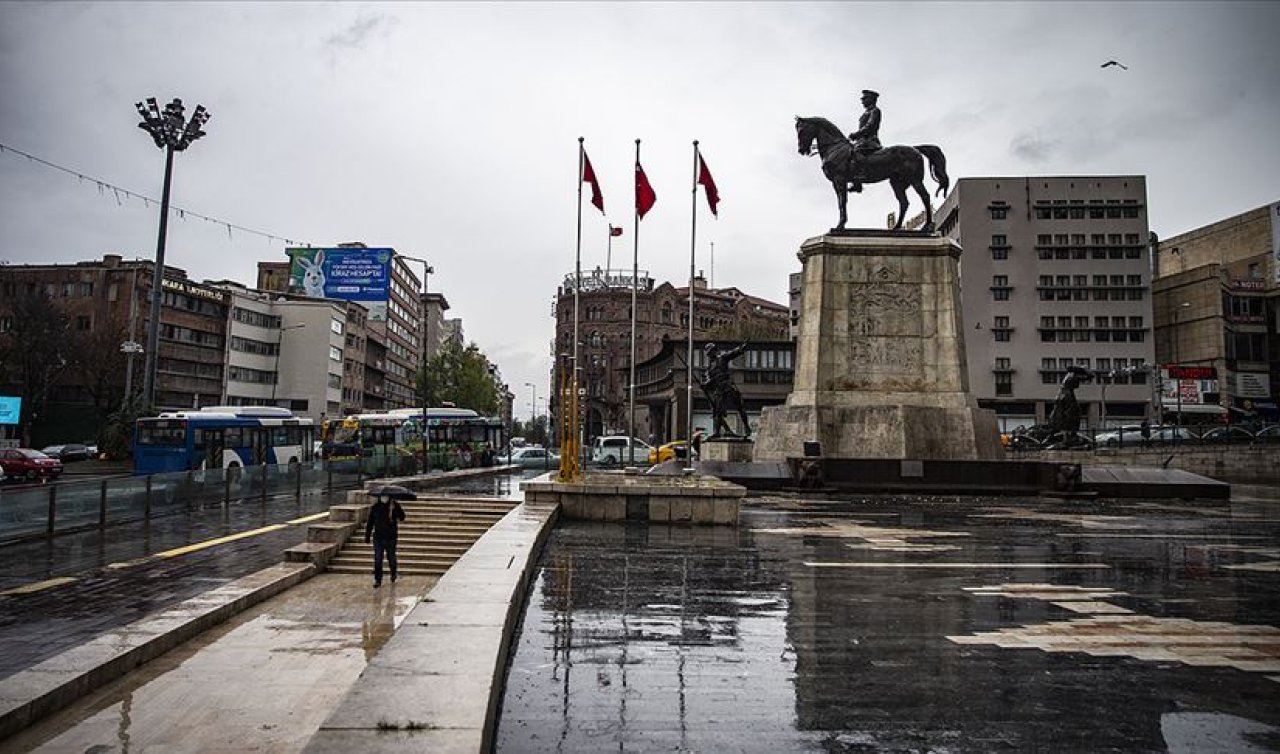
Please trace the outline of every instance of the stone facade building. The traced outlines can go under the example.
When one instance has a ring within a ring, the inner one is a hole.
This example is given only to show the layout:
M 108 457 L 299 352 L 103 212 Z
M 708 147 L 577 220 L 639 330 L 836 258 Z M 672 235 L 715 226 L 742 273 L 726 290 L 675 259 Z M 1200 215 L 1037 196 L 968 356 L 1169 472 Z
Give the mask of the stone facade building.
M 43 294 L 66 316 L 71 330 L 65 341 L 76 346 L 78 359 L 69 359 L 67 368 L 53 371 L 44 382 L 38 406 L 23 409 L 43 411 L 33 443 L 70 442 L 92 439 L 100 422 L 123 401 L 127 381 L 136 393 L 142 386 L 145 357 L 140 351 L 131 358 L 120 350 L 125 341 L 145 344 L 154 269 L 154 262 L 123 259 L 122 255 L 108 254 L 101 259 L 70 264 L 0 266 L 0 336 L 22 325 L 14 321 L 8 306 L 24 295 Z M 162 291 L 155 397 L 158 410 L 181 410 L 216 404 L 221 400 L 229 297 L 225 291 L 188 280 L 184 270 L 166 265 Z M 0 376 L 10 390 L 17 388 L 13 374 Z
M 587 441 L 599 435 L 626 434 L 630 422 L 628 414 L 631 347 L 632 270 L 598 270 L 584 274 L 578 299 L 579 323 L 580 388 L 586 392 L 582 408 Z M 715 339 L 734 342 L 788 340 L 788 307 L 744 293 L 735 287 L 711 289 L 700 276 L 694 280 L 694 338 L 703 342 Z M 636 367 L 661 354 L 667 341 L 688 342 L 688 286 L 677 288 L 666 282 L 658 284 L 643 271 L 638 279 L 636 331 Z M 559 368 L 573 351 L 575 275 L 569 274 L 558 289 L 554 315 L 557 322 L 552 346 L 553 370 L 551 377 L 549 411 L 558 413 L 557 387 L 560 379 Z M 640 377 L 637 373 L 636 436 L 645 439 L 652 435 L 667 436 L 669 428 L 658 418 L 663 414 L 645 409 L 639 401 Z
M 1157 354 L 1162 364 L 1175 367 L 1182 378 L 1171 376 L 1165 382 L 1164 412 L 1181 412 L 1187 424 L 1214 421 L 1259 422 L 1280 420 L 1276 399 L 1280 394 L 1280 201 L 1160 241 L 1156 259 L 1157 277 L 1153 285 Z
M 1076 391 L 1089 425 L 1135 423 L 1153 414 L 1155 381 L 1149 372 L 1155 361 L 1150 253 L 1144 176 L 962 177 L 936 214 L 939 230 L 963 246 L 960 267 L 970 389 L 982 407 L 996 410 L 1002 430 L 1046 421 L 1068 366 L 1082 367 L 1098 374 L 1100 379 Z

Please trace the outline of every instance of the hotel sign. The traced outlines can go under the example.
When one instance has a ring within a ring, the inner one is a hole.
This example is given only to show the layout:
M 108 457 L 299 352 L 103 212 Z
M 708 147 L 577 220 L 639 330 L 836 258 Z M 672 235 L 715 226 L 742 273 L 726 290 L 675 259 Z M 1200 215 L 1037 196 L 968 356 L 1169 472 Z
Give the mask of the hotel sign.
M 202 298 L 220 303 L 227 304 L 227 296 L 225 292 L 204 287 L 187 281 L 170 279 L 166 278 L 162 282 L 162 288 L 186 295 Z

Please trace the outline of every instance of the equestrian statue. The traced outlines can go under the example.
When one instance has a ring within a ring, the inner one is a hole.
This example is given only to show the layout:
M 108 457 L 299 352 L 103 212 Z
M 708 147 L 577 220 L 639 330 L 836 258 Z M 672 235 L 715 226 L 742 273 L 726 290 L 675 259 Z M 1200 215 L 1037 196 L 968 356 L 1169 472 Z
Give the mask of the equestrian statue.
M 901 230 L 908 206 L 907 188 L 913 188 L 923 200 L 926 212 L 925 231 L 934 231 L 933 212 L 929 195 L 924 185 L 924 165 L 927 160 L 932 179 L 939 185 L 938 194 L 945 196 L 950 184 L 946 169 L 946 159 L 940 148 L 933 145 L 897 145 L 883 148 L 879 140 L 881 114 L 877 105 L 879 94 L 870 90 L 862 90 L 864 111 L 860 117 L 858 130 L 846 137 L 836 125 L 821 117 L 796 117 L 799 154 L 810 155 L 816 140 L 824 175 L 830 180 L 838 198 L 839 222 L 835 230 L 843 230 L 847 222 L 847 201 L 849 191 L 860 192 L 863 184 L 888 180 L 898 200 L 899 212 L 894 230 Z

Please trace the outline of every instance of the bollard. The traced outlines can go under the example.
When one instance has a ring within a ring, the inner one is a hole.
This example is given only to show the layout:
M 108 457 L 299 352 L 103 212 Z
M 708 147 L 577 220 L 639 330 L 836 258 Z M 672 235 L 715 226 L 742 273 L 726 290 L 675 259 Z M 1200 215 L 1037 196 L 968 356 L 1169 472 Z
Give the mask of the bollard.
M 326 492 L 332 492 L 333 488 L 332 471 L 332 462 L 328 461 L 323 462 L 327 477 L 327 485 Z
M 57 489 L 56 485 L 49 485 L 49 492 L 47 534 L 53 536 L 55 530 L 56 508 L 56 495 Z
M 229 504 L 230 499 L 231 477 L 231 468 L 223 468 L 224 476 L 224 495 L 222 503 L 224 508 Z
M 302 494 L 302 463 L 294 463 L 293 466 L 295 473 L 295 500 L 300 501 Z
M 108 483 L 106 479 L 101 480 L 99 512 L 99 528 L 105 528 L 107 521 L 107 491 Z
M 144 520 L 149 520 L 151 516 L 152 500 L 152 475 L 146 475 L 145 481 Z

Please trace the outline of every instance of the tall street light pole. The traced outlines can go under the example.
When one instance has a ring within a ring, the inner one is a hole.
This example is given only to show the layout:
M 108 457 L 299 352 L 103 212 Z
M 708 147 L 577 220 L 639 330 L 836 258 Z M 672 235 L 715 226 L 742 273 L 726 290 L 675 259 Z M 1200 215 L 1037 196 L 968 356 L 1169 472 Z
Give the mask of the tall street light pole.
M 305 322 L 281 327 L 277 345 L 271 397 L 271 405 L 276 406 L 276 391 L 279 380 L 279 369 L 280 357 L 283 346 L 283 337 L 285 332 L 296 329 L 305 328 Z
M 191 143 L 205 135 L 202 129 L 211 115 L 201 104 L 197 106 L 190 120 L 186 120 L 182 101 L 176 97 L 161 111 L 154 97 L 135 104 L 143 120 L 137 125 L 150 134 L 157 147 L 165 150 L 166 157 L 155 264 L 152 277 L 150 309 L 144 371 L 143 407 L 150 412 L 154 407 L 154 398 L 164 263 L 173 161 L 174 152 L 185 150 Z
M 1177 420 L 1178 426 L 1183 426 L 1184 422 L 1182 414 L 1182 371 L 1180 359 L 1180 317 L 1183 310 L 1190 307 L 1190 302 L 1182 302 L 1174 310 L 1175 325 L 1174 330 L 1174 342 L 1175 368 L 1177 372 L 1176 390 Z
M 422 416 L 421 435 L 422 465 L 422 474 L 430 472 L 430 464 L 428 454 L 428 435 L 429 431 L 428 410 L 428 386 L 427 382 L 428 362 L 428 344 L 431 340 L 430 333 L 430 317 L 427 310 L 428 276 L 434 272 L 434 268 L 425 259 L 404 255 L 400 255 L 406 260 L 420 263 L 423 267 L 422 288 L 420 306 L 423 325 L 422 332 L 422 341 L 420 345 L 420 371 Z

